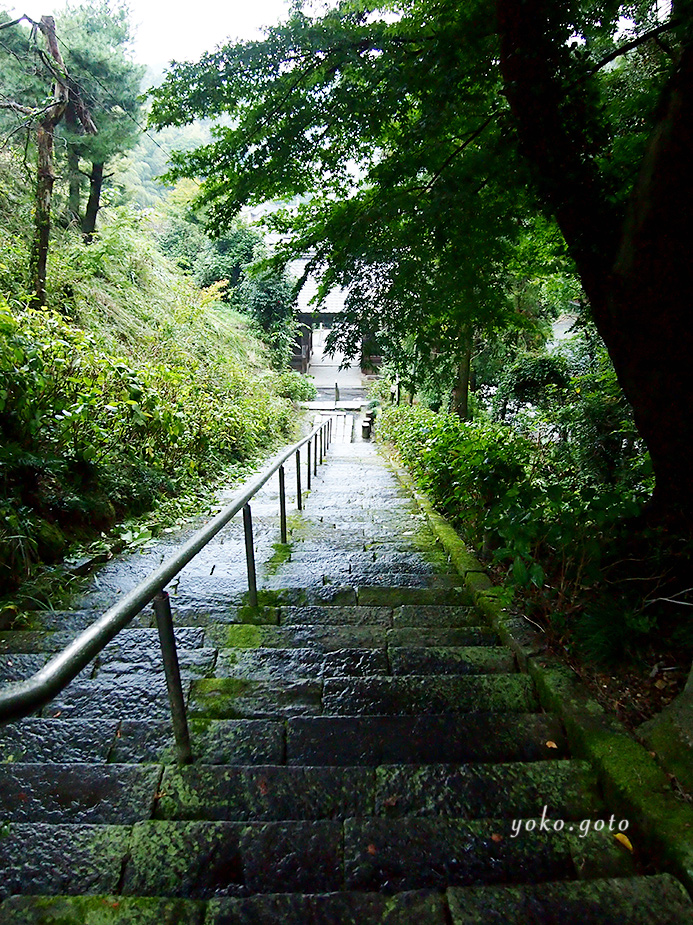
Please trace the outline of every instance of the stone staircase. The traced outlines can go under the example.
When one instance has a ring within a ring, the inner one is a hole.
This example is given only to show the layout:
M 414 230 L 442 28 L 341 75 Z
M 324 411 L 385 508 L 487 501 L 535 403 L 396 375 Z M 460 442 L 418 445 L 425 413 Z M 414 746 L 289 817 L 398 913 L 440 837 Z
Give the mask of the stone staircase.
M 290 518 L 290 546 L 275 548 L 264 569 L 261 608 L 247 608 L 229 564 L 241 561 L 232 531 L 216 543 L 209 560 L 183 575 L 173 606 L 195 758 L 193 766 L 176 767 L 156 631 L 144 611 L 42 714 L 0 729 L 0 925 L 116 925 L 282 925 L 470 925 L 474 923 L 693 923 L 693 905 L 678 881 L 632 854 L 616 836 L 620 822 L 603 803 L 592 768 L 570 756 L 559 718 L 541 711 L 532 683 L 475 611 L 416 507 L 369 444 L 335 445 L 308 498 L 304 514 Z M 34 626 L 0 633 L 0 672 L 5 679 L 29 675 L 95 616 L 87 609 L 38 615 Z

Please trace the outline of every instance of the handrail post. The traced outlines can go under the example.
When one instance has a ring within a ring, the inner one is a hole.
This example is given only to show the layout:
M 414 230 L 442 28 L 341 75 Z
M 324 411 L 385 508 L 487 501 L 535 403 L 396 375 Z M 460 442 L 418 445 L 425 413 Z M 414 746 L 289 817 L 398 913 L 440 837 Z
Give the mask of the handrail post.
M 318 455 L 318 434 L 316 433 L 314 437 L 313 460 L 313 474 L 317 477 Z
M 307 446 L 307 488 L 310 492 L 311 486 L 311 445 L 312 441 L 308 439 Z
M 299 511 L 303 509 L 302 488 L 301 482 L 300 457 L 300 450 L 296 450 L 295 456 L 296 460 L 296 473 L 297 495 L 297 508 Z
M 153 600 L 161 648 L 171 712 L 178 761 L 180 765 L 190 764 L 193 759 L 186 716 L 186 712 L 177 654 L 169 596 L 166 591 L 160 590 Z
M 254 552 L 252 521 L 250 505 L 246 503 L 243 509 L 243 515 L 245 543 L 248 583 L 249 605 L 255 609 L 258 605 L 256 574 Z
M 278 470 L 279 480 L 280 519 L 280 538 L 282 544 L 286 544 L 288 539 L 287 530 L 286 498 L 285 481 L 285 472 L 283 464 Z

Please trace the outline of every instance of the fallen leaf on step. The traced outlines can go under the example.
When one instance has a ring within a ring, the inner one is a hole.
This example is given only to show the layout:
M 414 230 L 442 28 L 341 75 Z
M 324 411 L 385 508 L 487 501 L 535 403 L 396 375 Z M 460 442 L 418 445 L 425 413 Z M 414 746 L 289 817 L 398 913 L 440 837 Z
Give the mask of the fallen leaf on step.
M 613 837 L 632 853 L 634 849 L 632 844 L 629 839 L 625 834 L 621 833 L 616 833 Z
M 374 844 L 369 844 L 367 850 L 369 854 L 374 855 L 376 854 L 377 850 Z
M 503 836 L 499 834 L 495 833 L 491 835 L 491 840 L 496 843 L 500 843 L 503 839 Z
M 554 741 L 550 740 L 546 742 L 546 747 L 556 749 L 558 748 L 557 744 Z

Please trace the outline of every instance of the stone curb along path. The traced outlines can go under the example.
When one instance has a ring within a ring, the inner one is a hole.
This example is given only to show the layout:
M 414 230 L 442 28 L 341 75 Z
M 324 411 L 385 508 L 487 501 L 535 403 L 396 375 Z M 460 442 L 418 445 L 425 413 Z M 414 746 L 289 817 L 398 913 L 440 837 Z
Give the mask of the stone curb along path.
M 653 855 L 693 893 L 693 807 L 674 794 L 668 777 L 650 753 L 630 735 L 623 725 L 605 711 L 575 674 L 557 658 L 546 654 L 542 637 L 529 627 L 526 620 L 507 612 L 485 570 L 444 517 L 439 513 L 394 456 L 388 453 L 388 460 L 396 475 L 424 512 L 431 528 L 442 544 L 473 598 L 475 605 L 485 616 L 504 644 L 514 652 L 519 664 L 534 679 L 541 705 L 560 716 L 565 726 L 570 746 L 575 755 L 590 761 L 596 769 L 606 799 L 624 818 L 628 818 Z

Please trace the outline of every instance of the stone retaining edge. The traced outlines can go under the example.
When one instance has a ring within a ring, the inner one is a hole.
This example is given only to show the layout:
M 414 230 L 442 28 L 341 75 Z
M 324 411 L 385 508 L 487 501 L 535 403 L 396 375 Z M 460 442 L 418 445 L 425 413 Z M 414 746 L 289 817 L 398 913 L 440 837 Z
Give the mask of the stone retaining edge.
M 380 448 L 401 483 L 418 504 L 460 575 L 477 608 L 486 617 L 505 645 L 512 649 L 522 670 L 530 674 L 535 682 L 541 706 L 563 718 L 571 749 L 577 756 L 587 759 L 595 768 L 606 799 L 625 819 L 632 820 L 637 834 L 630 833 L 636 852 L 638 836 L 642 837 L 650 851 L 693 893 L 693 806 L 674 796 L 669 779 L 650 753 L 636 740 L 616 718 L 607 714 L 572 670 L 557 658 L 548 654 L 540 634 L 534 631 L 526 619 L 510 614 L 503 605 L 500 589 L 493 586 L 484 568 L 444 517 L 438 512 L 397 458 L 380 443 Z

